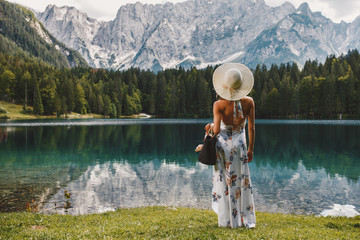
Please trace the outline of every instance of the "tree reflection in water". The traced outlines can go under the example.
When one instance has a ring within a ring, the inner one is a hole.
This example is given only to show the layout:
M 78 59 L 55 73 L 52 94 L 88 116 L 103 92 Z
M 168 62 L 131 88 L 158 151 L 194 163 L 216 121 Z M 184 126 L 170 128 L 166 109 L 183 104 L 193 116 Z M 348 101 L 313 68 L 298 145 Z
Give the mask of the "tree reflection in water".
M 197 163 L 197 154 L 193 150 L 203 137 L 203 124 L 150 124 L 87 126 L 57 126 L 17 127 L 8 133 L 7 142 L 0 145 L 0 181 L 3 207 L 0 211 L 12 211 L 17 209 L 10 200 L 21 197 L 23 201 L 18 208 L 26 205 L 26 201 L 33 199 L 44 203 L 43 210 L 50 212 L 55 210 L 52 206 L 63 194 L 65 189 L 72 193 L 70 213 L 84 213 L 110 210 L 120 207 L 127 207 L 147 205 L 177 205 L 210 208 L 211 168 Z M 359 176 L 360 172 L 360 147 L 356 138 L 360 132 L 360 125 L 270 124 L 264 121 L 256 126 L 255 157 L 250 166 L 254 185 L 257 210 L 297 213 L 316 214 L 334 204 L 351 204 L 360 207 L 356 200 L 360 198 Z

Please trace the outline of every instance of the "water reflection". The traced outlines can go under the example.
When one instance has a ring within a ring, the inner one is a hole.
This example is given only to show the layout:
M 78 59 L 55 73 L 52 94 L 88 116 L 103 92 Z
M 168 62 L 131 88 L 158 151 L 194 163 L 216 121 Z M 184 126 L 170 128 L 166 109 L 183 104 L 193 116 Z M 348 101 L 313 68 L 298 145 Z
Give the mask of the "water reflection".
M 316 170 L 323 169 L 333 177 L 337 174 L 346 177 L 350 180 L 358 181 L 360 174 L 360 144 L 357 138 L 360 133 L 360 126 L 356 125 L 315 125 L 293 124 L 278 125 L 258 124 L 256 128 L 256 151 L 257 159 L 256 164 L 268 164 L 275 166 L 285 167 L 296 169 L 300 160 L 307 170 Z
M 1 128 L 0 126 L 0 144 L 7 141 L 8 133 L 8 129 L 5 127 Z
M 348 181 L 348 179 L 337 174 L 332 177 L 323 169 L 314 170 L 308 171 L 300 160 L 297 167 L 292 169 L 286 167 L 272 166 L 270 164 L 259 167 L 253 165 L 253 180 L 255 187 L 255 193 L 258 209 L 273 212 L 309 214 L 318 214 L 325 209 L 327 209 L 335 203 L 343 205 L 348 204 L 352 205 L 359 209 L 360 207 L 358 200 L 360 196 L 360 182 Z
M 158 159 L 154 159 L 150 162 L 144 162 L 140 164 L 130 164 L 126 162 L 109 162 L 89 167 L 85 173 L 80 178 L 66 186 L 66 190 L 72 193 L 72 197 L 71 201 L 72 208 L 67 211 L 72 214 L 83 214 L 87 213 L 108 211 L 123 207 L 133 207 L 157 205 L 186 206 L 203 208 L 210 205 L 209 193 L 211 192 L 211 186 L 207 183 L 211 181 L 208 167 L 199 165 L 192 167 L 186 167 L 173 163 L 168 163 L 162 162 Z M 61 190 L 47 203 L 43 209 L 44 212 L 56 213 L 64 213 L 66 210 L 56 208 L 55 203 L 60 203 L 64 201 L 63 190 Z
M 61 204 L 64 200 L 64 190 L 72 192 L 70 213 L 79 214 L 111 210 L 121 207 L 129 207 L 149 205 L 170 205 L 209 208 L 211 189 L 211 168 L 197 163 L 197 155 L 193 148 L 200 142 L 203 135 L 203 121 L 196 124 L 188 122 L 165 124 L 153 120 L 149 122 L 136 124 L 114 125 L 80 125 L 38 126 L 12 127 L 12 131 L 7 131 L 7 141 L 0 144 L 0 211 L 12 211 L 23 208 L 32 199 L 44 204 L 41 208 L 46 212 L 62 212 Z M 360 209 L 357 199 L 360 199 L 360 147 L 356 137 L 360 132 L 360 124 L 329 124 L 275 123 L 271 121 L 258 121 L 256 129 L 255 159 L 250 165 L 254 187 L 257 210 L 290 213 L 316 214 L 337 204 L 348 204 Z

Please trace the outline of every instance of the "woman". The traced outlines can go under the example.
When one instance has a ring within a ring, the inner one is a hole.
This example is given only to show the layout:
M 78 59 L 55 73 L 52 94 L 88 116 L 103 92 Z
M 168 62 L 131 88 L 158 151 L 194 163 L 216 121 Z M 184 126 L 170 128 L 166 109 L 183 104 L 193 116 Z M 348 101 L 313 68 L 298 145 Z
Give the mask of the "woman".
M 207 131 L 212 127 L 213 132 L 219 138 L 216 144 L 217 156 L 217 161 L 213 171 L 212 208 L 218 215 L 218 225 L 232 228 L 244 226 L 248 228 L 255 228 L 255 210 L 248 162 L 252 162 L 255 136 L 255 106 L 252 98 L 245 96 L 251 91 L 254 81 L 251 71 L 244 65 L 237 63 L 229 63 L 221 66 L 216 69 L 213 75 L 213 83 L 215 90 L 221 98 L 213 104 L 214 123 L 205 127 Z M 246 148 L 245 123 L 247 118 L 248 120 L 249 146 Z

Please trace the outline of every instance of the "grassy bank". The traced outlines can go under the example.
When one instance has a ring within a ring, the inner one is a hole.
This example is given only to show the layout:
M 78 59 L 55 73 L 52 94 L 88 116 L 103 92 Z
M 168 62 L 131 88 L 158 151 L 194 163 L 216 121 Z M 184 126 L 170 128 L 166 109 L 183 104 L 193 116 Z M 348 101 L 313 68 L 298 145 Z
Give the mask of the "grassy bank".
M 56 115 L 43 116 L 43 115 L 39 116 L 31 114 L 27 114 L 23 112 L 23 106 L 18 104 L 9 103 L 4 101 L 0 101 L 0 119 L 22 120 L 41 119 L 57 119 Z M 77 113 L 71 113 L 67 114 L 66 118 L 74 119 L 78 119 L 97 118 L 103 118 L 103 116 L 98 114 L 86 114 L 82 115 Z M 7 112 L 2 114 L 1 109 L 5 110 Z M 66 116 L 61 116 L 61 118 L 65 118 L 65 117 Z
M 39 115 L 27 114 L 23 112 L 23 106 L 21 105 L 10 103 L 4 101 L 0 101 L 0 119 L 20 120 L 43 119 L 58 119 L 57 115 L 48 115 L 50 116 Z M 99 114 L 81 114 L 72 112 L 66 115 L 67 116 L 63 115 L 59 118 L 63 119 L 65 118 L 68 119 L 89 119 L 93 118 L 100 119 L 104 118 L 104 116 Z M 153 116 L 142 113 L 139 114 L 127 116 L 122 116 L 122 118 L 130 118 L 134 119 L 143 118 L 150 118 Z
M 351 218 L 341 217 L 323 217 L 279 214 L 257 213 L 257 227 L 253 229 L 232 229 L 217 227 L 217 217 L 214 211 L 189 208 L 157 207 L 146 207 L 142 208 L 125 209 L 99 214 L 74 216 L 64 215 L 46 215 L 31 213 L 0 213 L 0 239 L 108 239 L 358 239 L 360 235 L 360 217 Z
M 0 119 L 34 119 L 38 118 L 34 115 L 26 114 L 22 113 L 23 111 L 23 106 L 21 105 L 9 103 L 4 101 L 0 101 Z

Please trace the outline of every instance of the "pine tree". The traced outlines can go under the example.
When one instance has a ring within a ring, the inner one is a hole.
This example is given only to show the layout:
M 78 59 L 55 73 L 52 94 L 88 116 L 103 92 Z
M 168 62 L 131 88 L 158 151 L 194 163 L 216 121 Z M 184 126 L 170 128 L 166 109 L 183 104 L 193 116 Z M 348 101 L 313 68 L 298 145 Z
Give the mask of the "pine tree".
M 28 104 L 28 85 L 30 81 L 31 77 L 31 73 L 30 75 L 29 71 L 27 71 L 23 74 L 22 78 L 25 86 L 24 95 L 24 108 L 27 108 Z
M 86 108 L 87 102 L 85 98 L 85 93 L 83 88 L 80 83 L 77 83 L 75 90 L 75 111 L 81 114 L 86 114 Z
M 104 116 L 109 116 L 111 111 L 111 100 L 109 96 L 107 95 L 105 95 L 104 98 Z
M 14 103 L 14 94 L 13 83 L 15 80 L 15 74 L 10 70 L 5 70 L 2 75 L 1 73 L 0 80 L 0 96 L 2 96 L 2 100 L 3 99 L 7 101 L 13 101 Z
M 42 115 L 44 111 L 43 108 L 42 100 L 38 84 L 36 84 L 35 87 L 34 94 L 34 98 L 33 103 L 34 101 L 33 110 L 34 114 L 38 115 Z
M 113 103 L 111 103 L 110 106 L 110 113 L 109 114 L 110 118 L 116 118 L 117 116 L 117 112 L 116 105 Z

